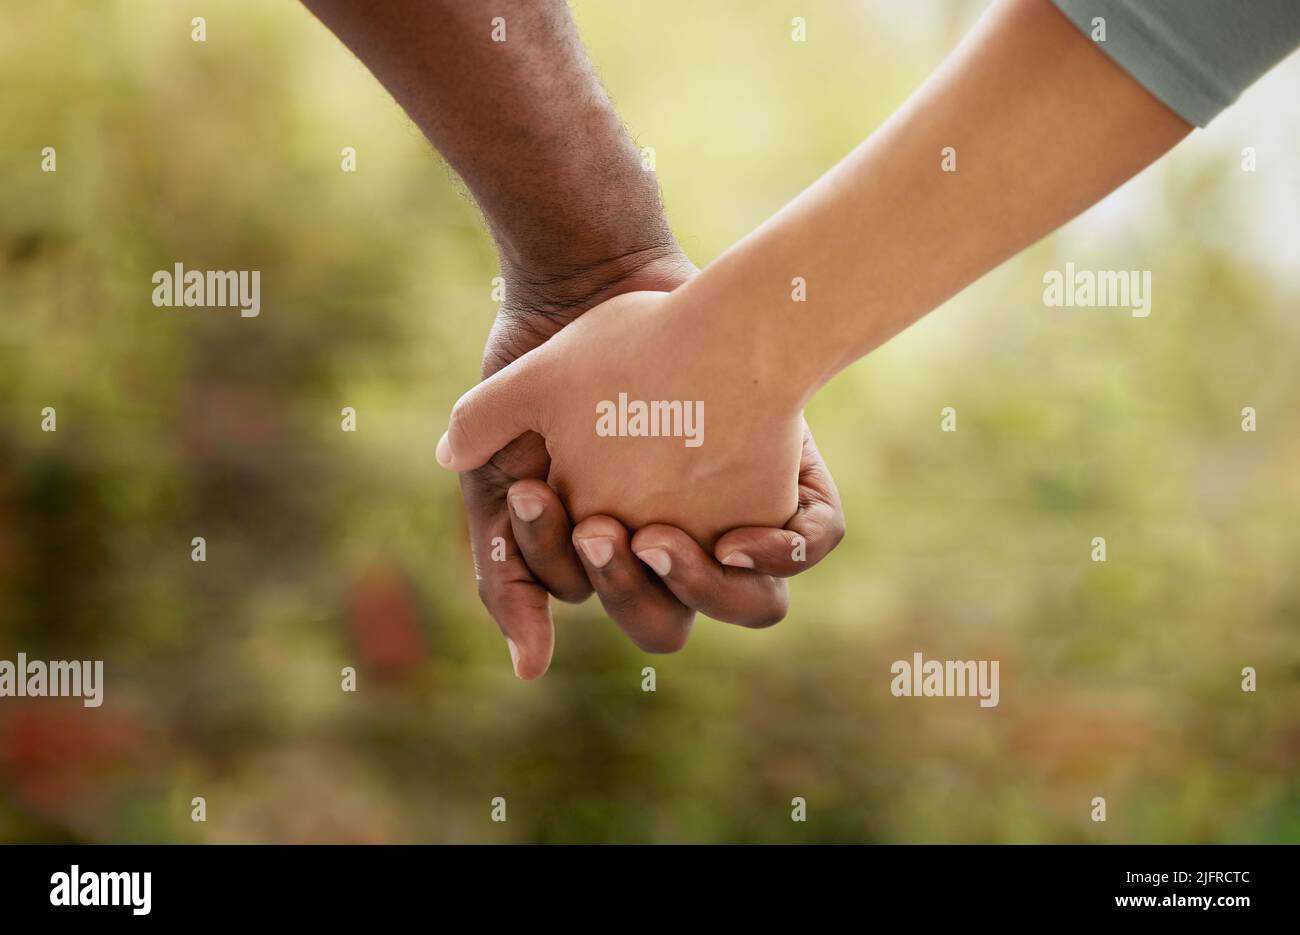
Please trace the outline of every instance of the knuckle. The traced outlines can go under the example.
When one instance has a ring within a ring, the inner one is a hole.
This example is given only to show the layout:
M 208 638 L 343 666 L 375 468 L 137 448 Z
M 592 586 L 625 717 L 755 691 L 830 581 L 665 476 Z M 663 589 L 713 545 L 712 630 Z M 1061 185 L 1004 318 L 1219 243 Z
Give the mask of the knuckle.
M 572 604 L 579 604 L 586 600 L 591 594 L 593 589 L 588 581 L 584 580 L 580 582 L 576 581 L 558 585 L 550 592 L 560 601 Z
M 648 653 L 665 655 L 678 652 L 686 646 L 690 633 L 688 626 L 673 625 L 671 626 L 657 626 L 650 631 L 633 637 L 633 641 L 637 644 L 639 648 Z
M 637 594 L 633 591 L 620 587 L 605 587 L 598 590 L 601 603 L 609 616 L 616 622 L 620 623 L 633 617 L 641 602 Z
M 463 449 L 467 440 L 467 433 L 466 426 L 468 418 L 465 409 L 465 404 L 463 400 L 456 403 L 452 409 L 448 421 L 447 434 L 452 446 L 453 451 L 458 451 Z
M 499 598 L 499 590 L 495 584 L 480 577 L 477 583 L 477 595 L 480 602 L 493 618 L 496 619 L 496 608 Z
M 829 549 L 834 549 L 842 542 L 846 534 L 846 526 L 843 514 L 835 513 L 827 526 L 827 540 Z
M 788 614 L 789 604 L 788 595 L 784 593 L 773 597 L 765 606 L 761 608 L 746 621 L 745 625 L 754 629 L 762 629 L 769 628 L 783 621 Z

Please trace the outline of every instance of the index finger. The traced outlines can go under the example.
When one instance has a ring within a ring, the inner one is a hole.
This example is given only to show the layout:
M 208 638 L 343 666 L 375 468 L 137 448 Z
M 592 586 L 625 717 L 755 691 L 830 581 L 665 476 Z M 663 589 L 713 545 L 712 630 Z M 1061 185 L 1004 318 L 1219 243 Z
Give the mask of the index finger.
M 547 592 L 531 573 L 515 542 L 506 501 L 506 492 L 509 482 L 494 475 L 500 470 L 490 465 L 461 475 L 462 491 L 466 505 L 479 597 L 505 637 L 515 673 L 520 679 L 531 680 L 541 677 L 548 669 L 554 649 L 554 631 Z

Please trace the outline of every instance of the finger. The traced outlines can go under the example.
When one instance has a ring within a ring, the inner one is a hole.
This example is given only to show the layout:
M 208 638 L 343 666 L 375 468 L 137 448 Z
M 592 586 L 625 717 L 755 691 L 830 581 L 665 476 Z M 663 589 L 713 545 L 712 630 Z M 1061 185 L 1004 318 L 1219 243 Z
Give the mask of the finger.
M 686 644 L 692 629 L 694 612 L 681 604 L 631 552 L 627 531 L 618 521 L 606 516 L 595 516 L 584 520 L 575 527 L 572 537 L 591 582 L 607 614 L 639 648 L 647 652 L 660 653 L 676 652 Z
M 558 598 L 571 603 L 582 602 L 592 593 L 592 586 L 571 540 L 571 525 L 567 512 L 553 489 L 541 480 L 520 480 L 511 486 L 507 495 L 513 537 L 527 566 L 539 583 Z
M 747 569 L 782 578 L 795 575 L 815 565 L 838 545 L 845 533 L 844 516 L 838 492 L 832 477 L 814 442 L 805 422 L 799 481 L 799 504 L 795 516 L 781 529 L 745 527 L 732 530 L 721 536 L 715 546 L 714 555 L 723 565 L 739 569 Z
M 641 528 L 632 538 L 632 550 L 664 583 L 682 603 L 720 621 L 752 628 L 768 627 L 783 619 L 788 609 L 788 595 L 784 580 L 753 571 L 721 566 L 686 533 L 674 527 L 658 524 Z
M 547 592 L 531 574 L 514 540 L 505 497 L 508 479 L 492 466 L 461 475 L 462 489 L 467 508 L 479 597 L 505 637 L 516 676 L 527 681 L 539 678 L 549 668 L 554 646 L 554 631 Z
M 534 358 L 530 352 L 478 384 L 462 396 L 455 405 L 450 416 L 448 428 L 436 445 L 436 459 L 441 466 L 450 470 L 462 472 L 482 466 L 498 451 L 526 432 L 537 428 L 536 410 L 541 394 L 535 392 L 536 376 Z

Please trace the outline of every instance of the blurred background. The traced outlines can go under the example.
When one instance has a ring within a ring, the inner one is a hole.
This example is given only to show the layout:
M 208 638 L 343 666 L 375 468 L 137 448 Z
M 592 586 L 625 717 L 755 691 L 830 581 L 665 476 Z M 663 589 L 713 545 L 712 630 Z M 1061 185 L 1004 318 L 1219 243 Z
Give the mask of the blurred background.
M 643 656 L 589 603 L 556 607 L 558 643 L 551 674 L 535 685 L 514 680 L 503 639 L 477 600 L 457 484 L 431 457 L 452 402 L 474 380 L 493 313 L 494 252 L 475 208 L 417 130 L 343 46 L 294 1 L 52 0 L 0 9 L 0 659 L 104 659 L 105 704 L 88 710 L 76 699 L 0 699 L 0 842 L 799 842 L 1251 842 L 1300 840 L 1300 228 L 1299 58 L 1282 64 L 1213 125 L 1095 210 L 994 273 L 834 382 L 807 412 L 844 499 L 850 533 L 836 554 L 791 583 L 792 612 L 778 628 L 752 633 L 702 619 L 682 654 Z M 639 145 L 653 146 L 670 220 L 690 256 L 702 266 L 786 202 L 885 119 L 975 20 L 983 2 L 663 0 L 650 4 L 583 1 L 573 6 L 592 58 Z M 1069 261 L 1084 269 L 1151 269 L 1154 295 L 1148 320 L 1113 309 L 1044 309 L 1041 276 Z M 1001 660 L 1001 703 L 891 697 L 889 665 L 920 650 L 928 658 Z M 151 274 L 178 261 L 190 268 L 262 270 L 262 312 L 153 307 Z M 340 691 L 342 667 L 357 667 L 359 692 Z M 357 147 L 358 172 L 340 172 L 342 147 Z M 1242 666 L 1258 669 L 1259 692 L 1242 693 Z M 958 410 L 958 432 L 940 432 L 942 407 Z M 790 41 L 791 17 L 806 17 L 807 43 Z M 357 409 L 357 432 L 340 432 L 341 407 Z M 1240 431 L 1242 407 L 1257 408 L 1258 432 Z M 1107 538 L 1108 562 L 1090 561 L 1092 537 Z M 489 821 L 494 796 L 507 798 L 508 822 Z M 44 146 L 57 149 L 57 173 L 39 171 Z M 192 537 L 207 538 L 207 562 L 190 561 Z M 1090 821 L 1092 797 L 1107 798 L 1107 822 Z M 791 822 L 792 797 L 807 799 L 807 823 Z M 207 18 L 207 42 L 190 41 L 194 15 Z M 45 406 L 57 409 L 57 433 L 39 430 Z M 191 822 L 192 797 L 206 798 L 207 822 Z M 1257 150 L 1257 172 L 1240 171 L 1244 146 Z M 641 691 L 645 665 L 657 669 L 657 692 Z

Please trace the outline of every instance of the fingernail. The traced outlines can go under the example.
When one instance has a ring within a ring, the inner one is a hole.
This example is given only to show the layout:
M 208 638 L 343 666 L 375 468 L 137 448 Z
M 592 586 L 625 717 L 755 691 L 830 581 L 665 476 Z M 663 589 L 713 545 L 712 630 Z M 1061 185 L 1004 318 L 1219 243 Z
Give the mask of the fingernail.
M 525 522 L 531 522 L 539 517 L 543 511 L 544 505 L 543 501 L 537 497 L 525 495 L 508 496 L 508 501 L 513 512 L 519 519 Z
M 452 463 L 452 453 L 450 443 L 446 432 L 441 437 L 437 444 L 435 454 L 436 459 L 441 466 L 448 469 Z
M 577 542 L 590 564 L 597 568 L 602 568 L 609 563 L 613 555 L 613 539 L 606 537 L 579 538 Z
M 755 564 L 752 558 L 741 552 L 732 552 L 721 560 L 721 564 L 734 567 L 750 569 L 754 568 Z
M 667 576 L 671 570 L 671 559 L 669 553 L 665 550 L 658 547 L 637 552 L 637 556 L 660 576 Z
M 520 652 L 516 643 L 511 638 L 507 637 L 506 640 L 512 661 L 512 666 L 517 677 L 519 677 L 519 668 Z

